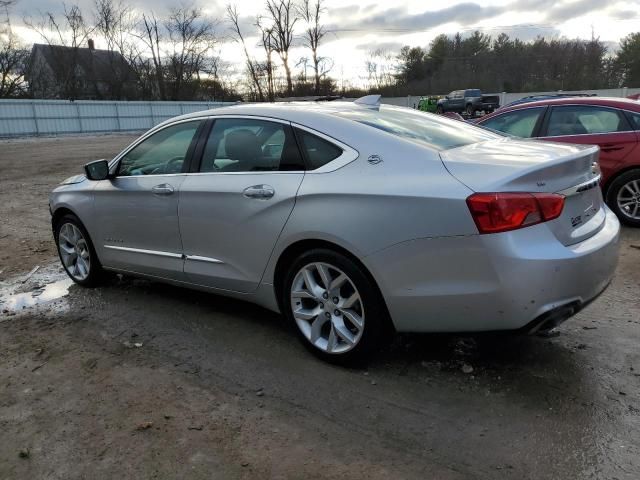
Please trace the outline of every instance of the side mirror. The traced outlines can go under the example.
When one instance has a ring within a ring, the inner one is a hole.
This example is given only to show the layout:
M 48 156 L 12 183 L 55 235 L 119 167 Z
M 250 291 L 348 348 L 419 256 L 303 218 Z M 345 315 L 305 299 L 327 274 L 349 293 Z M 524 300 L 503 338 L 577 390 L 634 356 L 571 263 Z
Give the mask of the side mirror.
M 90 180 L 96 181 L 103 180 L 109 178 L 109 165 L 107 160 L 101 159 L 103 160 L 97 160 L 89 163 L 84 166 L 86 177 Z
M 444 98 L 448 100 L 450 99 L 450 96 L 449 95 L 445 95 L 445 97 Z

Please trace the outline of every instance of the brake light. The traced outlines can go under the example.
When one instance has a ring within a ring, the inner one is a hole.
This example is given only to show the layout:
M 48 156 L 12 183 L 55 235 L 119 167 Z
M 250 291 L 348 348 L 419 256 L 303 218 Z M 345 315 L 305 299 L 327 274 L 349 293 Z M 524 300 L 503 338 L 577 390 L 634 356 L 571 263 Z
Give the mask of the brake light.
M 554 219 L 560 216 L 564 206 L 564 196 L 558 194 L 544 193 L 476 193 L 467 198 L 467 203 L 473 218 L 481 234 L 504 232 L 526 227 Z

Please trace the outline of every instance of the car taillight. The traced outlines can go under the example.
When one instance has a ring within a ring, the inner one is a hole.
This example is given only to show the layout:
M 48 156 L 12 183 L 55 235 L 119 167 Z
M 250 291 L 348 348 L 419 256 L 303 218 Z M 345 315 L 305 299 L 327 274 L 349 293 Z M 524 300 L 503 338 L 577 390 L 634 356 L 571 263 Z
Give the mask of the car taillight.
M 467 203 L 473 218 L 481 234 L 504 232 L 526 227 L 554 219 L 560 216 L 564 205 L 564 196 L 550 193 L 476 193 L 467 198 Z

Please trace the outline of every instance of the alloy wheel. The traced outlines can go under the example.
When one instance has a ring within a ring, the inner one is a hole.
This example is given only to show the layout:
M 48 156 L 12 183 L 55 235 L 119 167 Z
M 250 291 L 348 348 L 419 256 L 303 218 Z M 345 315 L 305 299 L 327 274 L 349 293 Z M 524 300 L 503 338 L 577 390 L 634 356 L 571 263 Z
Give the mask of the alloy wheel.
M 640 180 L 635 179 L 630 181 L 621 187 L 617 195 L 617 203 L 620 210 L 623 214 L 634 220 L 640 220 Z
M 64 223 L 59 231 L 58 238 L 58 245 L 62 261 L 65 268 L 71 277 L 78 281 L 83 281 L 87 279 L 90 273 L 91 263 L 90 251 L 87 242 L 79 228 L 75 225 L 71 223 Z
M 361 339 L 365 324 L 365 315 L 363 301 L 354 283 L 344 272 L 332 265 L 322 262 L 315 262 L 307 265 L 300 269 L 293 280 L 290 293 L 291 308 L 297 325 L 307 340 L 317 348 L 327 353 L 334 354 L 344 353 L 354 348 Z

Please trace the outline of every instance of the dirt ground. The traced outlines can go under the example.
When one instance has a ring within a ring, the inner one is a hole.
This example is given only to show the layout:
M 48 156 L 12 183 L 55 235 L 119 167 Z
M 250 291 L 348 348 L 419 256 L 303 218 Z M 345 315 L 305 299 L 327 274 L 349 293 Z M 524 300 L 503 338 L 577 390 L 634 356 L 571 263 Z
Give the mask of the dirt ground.
M 639 479 L 640 471 L 640 230 L 625 229 L 618 272 L 606 294 L 561 327 L 557 337 L 401 335 L 365 369 L 344 369 L 319 362 L 299 344 L 278 315 L 238 301 L 135 279 L 115 278 L 103 287 L 89 290 L 70 285 L 58 265 L 50 232 L 47 193 L 59 181 L 80 171 L 85 161 L 114 155 L 133 138 L 123 135 L 0 141 L 0 479 L 151 478 L 530 479 Z M 27 273 L 38 264 L 39 270 L 27 278 Z

